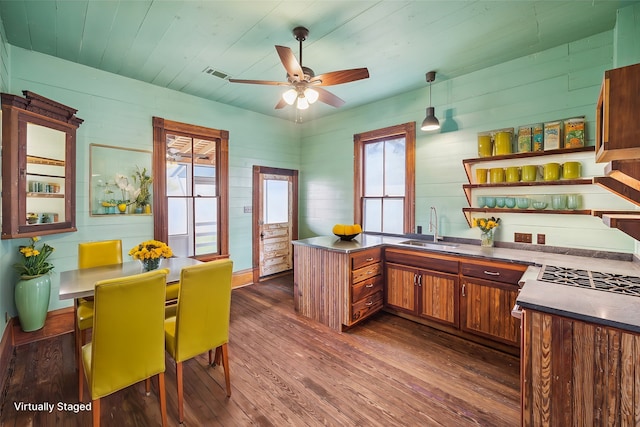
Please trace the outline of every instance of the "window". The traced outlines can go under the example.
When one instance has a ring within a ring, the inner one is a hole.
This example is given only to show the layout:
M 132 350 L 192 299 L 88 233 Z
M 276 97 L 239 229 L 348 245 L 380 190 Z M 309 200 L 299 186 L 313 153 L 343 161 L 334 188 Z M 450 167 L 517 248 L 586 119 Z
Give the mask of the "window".
M 156 239 L 168 242 L 176 256 L 194 257 L 205 260 L 228 256 L 228 132 L 169 121 L 154 117 L 154 193 L 159 196 L 154 198 L 154 234 Z
M 414 203 L 415 173 L 415 122 L 405 124 L 354 135 L 355 165 L 355 198 L 354 202 L 355 222 L 362 224 L 363 231 L 399 234 L 413 232 L 415 221 Z

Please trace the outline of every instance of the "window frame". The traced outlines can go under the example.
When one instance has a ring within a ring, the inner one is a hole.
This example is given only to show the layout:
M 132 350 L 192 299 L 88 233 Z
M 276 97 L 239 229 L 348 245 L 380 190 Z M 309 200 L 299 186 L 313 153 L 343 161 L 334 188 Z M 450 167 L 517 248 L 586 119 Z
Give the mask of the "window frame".
M 216 140 L 216 186 L 218 201 L 218 253 L 205 254 L 191 257 L 204 261 L 229 257 L 229 168 L 228 153 L 229 131 L 221 130 L 167 120 L 159 117 L 153 117 L 153 166 L 154 172 L 153 189 L 154 239 L 168 242 L 168 207 L 166 189 L 166 135 L 175 133 L 197 139 Z
M 415 121 L 357 134 L 354 134 L 354 222 L 358 224 L 363 224 L 364 180 L 364 148 L 366 144 L 390 139 L 405 138 L 405 185 L 404 206 L 403 233 L 411 233 L 415 228 L 415 164 L 416 128 Z

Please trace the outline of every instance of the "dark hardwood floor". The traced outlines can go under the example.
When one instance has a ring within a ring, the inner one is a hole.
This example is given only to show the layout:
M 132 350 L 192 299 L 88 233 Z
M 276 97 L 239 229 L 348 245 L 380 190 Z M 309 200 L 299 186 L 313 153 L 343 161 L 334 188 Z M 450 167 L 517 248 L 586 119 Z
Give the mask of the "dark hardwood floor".
M 296 314 L 292 307 L 292 279 L 289 275 L 260 284 L 233 290 L 229 349 L 231 370 L 232 397 L 226 398 L 222 367 L 208 368 L 206 354 L 185 363 L 185 426 L 316 426 L 439 426 L 519 426 L 519 359 L 382 312 L 356 328 L 341 334 Z M 64 335 L 17 347 L 10 368 L 10 378 L 2 395 L 0 421 L 3 426 L 86 426 L 91 424 L 91 413 L 59 410 L 58 403 L 77 404 L 77 387 L 72 334 Z M 160 426 L 156 382 L 150 396 L 145 395 L 143 382 L 109 396 L 102 401 L 102 424 L 106 426 Z M 174 363 L 167 357 L 166 377 L 169 425 L 178 425 Z M 43 411 L 18 411 L 15 405 L 19 403 L 52 403 L 56 408 L 50 413 Z

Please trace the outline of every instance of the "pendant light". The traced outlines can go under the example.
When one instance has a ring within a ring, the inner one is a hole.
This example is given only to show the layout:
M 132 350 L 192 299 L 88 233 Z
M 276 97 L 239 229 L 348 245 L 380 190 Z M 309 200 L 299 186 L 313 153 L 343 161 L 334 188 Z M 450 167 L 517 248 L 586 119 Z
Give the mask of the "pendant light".
M 426 131 L 431 131 L 440 129 L 440 124 L 438 120 L 435 116 L 435 108 L 431 106 L 431 84 L 435 79 L 436 71 L 431 71 L 426 73 L 426 80 L 429 84 L 429 106 L 426 110 L 426 117 L 422 123 L 421 130 Z

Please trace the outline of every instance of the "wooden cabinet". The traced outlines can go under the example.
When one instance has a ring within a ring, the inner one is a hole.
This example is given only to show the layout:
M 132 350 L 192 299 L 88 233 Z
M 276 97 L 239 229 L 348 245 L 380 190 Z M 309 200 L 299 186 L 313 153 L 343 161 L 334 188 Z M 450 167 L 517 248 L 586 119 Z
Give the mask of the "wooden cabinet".
M 356 324 L 383 308 L 383 291 L 382 248 L 373 248 L 351 252 L 333 251 L 326 248 L 295 244 L 294 249 L 294 308 L 301 314 L 339 331 Z
M 482 260 L 466 260 L 461 263 L 461 307 L 460 324 L 463 331 L 482 336 L 511 346 L 520 347 L 520 321 L 511 316 L 511 311 L 515 303 L 519 289 L 518 281 L 526 269 L 524 265 Z
M 386 306 L 413 315 L 438 322 L 452 327 L 457 328 L 459 323 L 458 308 L 458 261 L 450 257 L 416 251 L 388 248 L 385 252 L 385 267 L 386 285 L 385 298 Z
M 615 328 L 528 309 L 523 311 L 521 364 L 522 427 L 543 425 L 560 426 L 628 426 L 637 425 L 640 417 L 640 335 Z
M 2 219 L 2 239 L 25 237 L 75 231 L 75 181 L 75 142 L 76 130 L 83 121 L 75 116 L 76 110 L 28 91 L 23 91 L 24 97 L 3 93 L 1 97 L 2 103 Z
M 352 253 L 350 256 L 351 264 L 351 279 L 349 285 L 349 294 L 347 300 L 347 308 L 348 318 L 344 320 L 344 325 L 351 326 L 383 308 L 383 298 L 382 253 L 381 247 Z
M 640 158 L 640 123 L 637 118 L 640 110 L 640 64 L 609 70 L 605 72 L 596 109 L 596 162 L 608 162 L 613 160 L 636 159 Z

